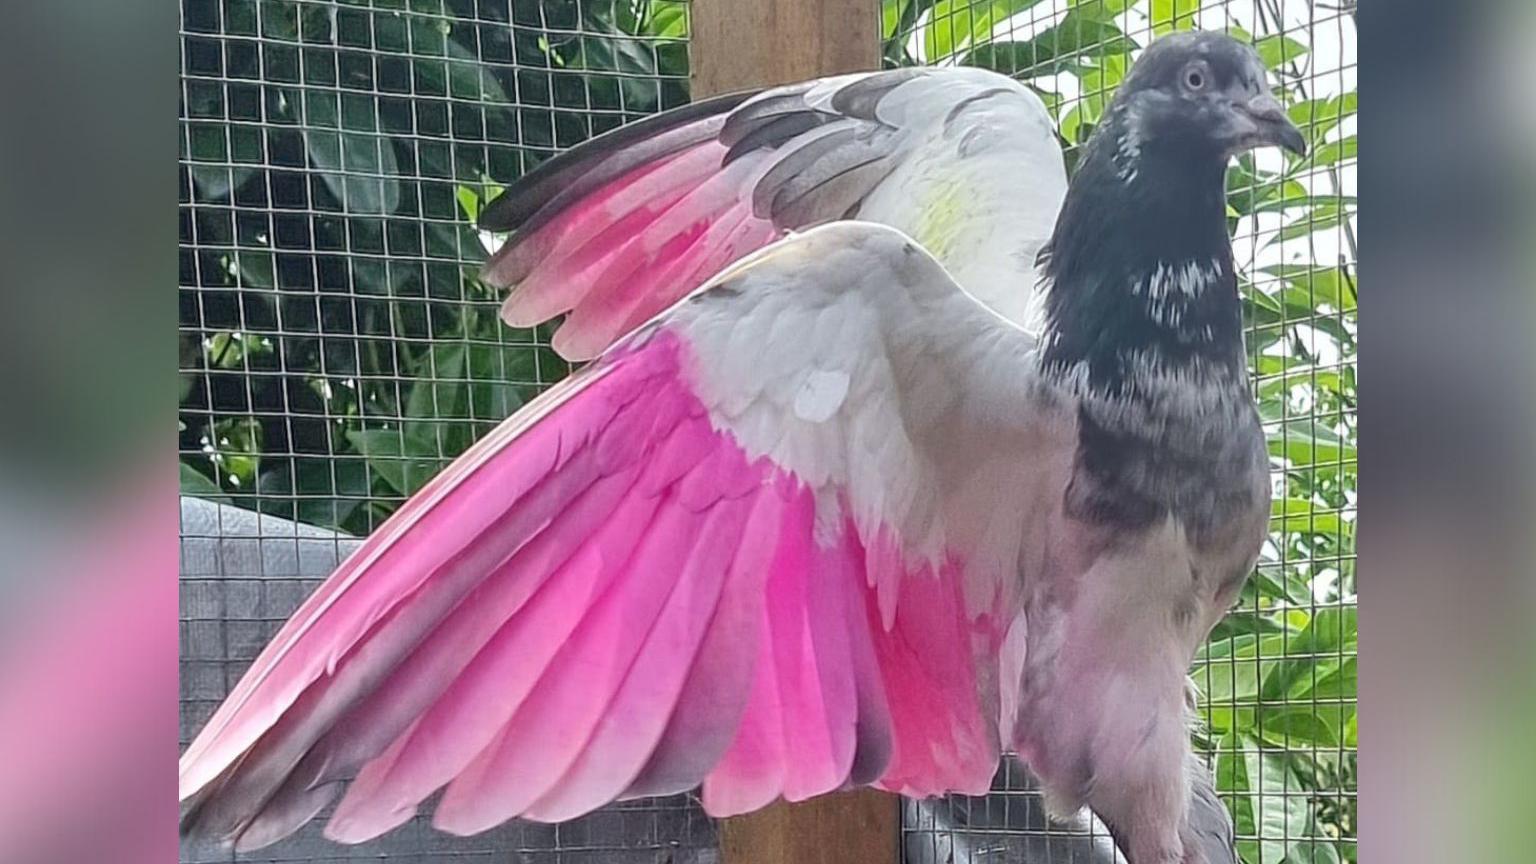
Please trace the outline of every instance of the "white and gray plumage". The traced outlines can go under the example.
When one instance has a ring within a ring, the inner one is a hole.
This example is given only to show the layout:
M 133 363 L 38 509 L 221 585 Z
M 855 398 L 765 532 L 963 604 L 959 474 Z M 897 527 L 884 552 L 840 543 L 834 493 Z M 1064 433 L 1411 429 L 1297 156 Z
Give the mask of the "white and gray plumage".
M 719 816 L 862 784 L 914 795 L 986 791 L 1003 747 L 1016 748 L 1060 810 L 1093 807 L 1133 864 L 1230 863 L 1231 827 L 1189 745 L 1185 668 L 1252 568 L 1269 514 L 1265 447 L 1245 376 L 1235 271 L 1225 224 L 1223 172 L 1231 155 L 1266 143 L 1301 150 L 1302 138 L 1267 91 L 1257 54 L 1221 34 L 1179 34 L 1148 47 L 1106 113 L 1069 188 L 1044 106 L 1020 84 L 976 69 L 908 70 L 848 76 L 701 103 L 627 127 L 544 164 L 486 210 L 485 225 L 516 232 L 486 268 L 491 281 L 516 286 L 503 311 L 517 325 L 571 312 L 555 343 L 568 357 L 598 359 L 482 440 L 380 528 L 286 625 L 182 759 L 183 828 L 251 848 L 284 836 L 342 794 L 327 834 L 354 843 L 397 826 L 441 788 L 435 824 L 465 834 L 514 818 L 564 820 L 616 799 L 702 787 L 704 807 Z

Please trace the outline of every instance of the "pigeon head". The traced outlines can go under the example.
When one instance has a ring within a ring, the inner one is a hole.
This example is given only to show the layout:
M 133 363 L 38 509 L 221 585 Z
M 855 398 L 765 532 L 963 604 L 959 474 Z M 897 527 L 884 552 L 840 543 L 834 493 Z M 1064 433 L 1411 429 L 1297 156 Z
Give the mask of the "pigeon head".
M 1041 253 L 1042 273 L 1049 287 L 1045 302 L 1048 367 L 1069 370 L 1086 365 L 1090 384 L 1111 393 L 1137 387 L 1149 357 L 1158 368 L 1216 368 L 1238 381 L 1244 368 L 1240 303 L 1226 215 L 1225 176 L 1229 159 L 1256 147 L 1276 145 L 1301 154 L 1306 140 L 1268 89 L 1266 69 L 1254 49 L 1220 32 L 1183 32 L 1160 38 L 1141 53 L 1082 153 L 1051 239 Z
M 1212 161 L 1224 165 L 1229 158 L 1262 146 L 1277 146 L 1304 155 L 1307 141 L 1269 89 L 1267 71 L 1255 49 L 1220 32 L 1183 32 L 1162 37 L 1147 47 L 1121 86 L 1107 114 L 1108 122 L 1100 131 L 1115 138 L 1115 158 L 1126 175 L 1136 173 L 1138 160 L 1159 156 Z

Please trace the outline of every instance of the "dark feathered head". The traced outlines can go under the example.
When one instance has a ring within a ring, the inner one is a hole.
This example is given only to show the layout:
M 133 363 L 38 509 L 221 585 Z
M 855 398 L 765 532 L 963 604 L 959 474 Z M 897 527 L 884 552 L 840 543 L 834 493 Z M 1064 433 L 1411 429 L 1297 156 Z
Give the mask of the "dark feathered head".
M 1214 357 L 1236 373 L 1243 367 L 1240 308 L 1225 210 L 1225 174 L 1229 158 L 1259 146 L 1276 145 L 1301 154 L 1307 142 L 1269 89 L 1266 70 L 1254 49 L 1222 33 L 1188 32 L 1161 37 L 1141 54 L 1097 128 L 1080 161 L 1050 242 L 1041 255 L 1047 284 L 1048 362 L 1064 369 L 1086 359 L 1095 385 L 1113 391 L 1126 376 L 1127 359 L 1154 353 L 1170 363 L 1197 356 L 1209 365 Z
M 1120 88 L 1106 118 L 1111 131 L 1117 136 L 1116 161 L 1129 174 L 1138 158 L 1155 152 L 1187 158 L 1224 160 L 1259 146 L 1277 145 L 1299 154 L 1306 152 L 1306 140 L 1271 93 L 1266 70 L 1255 49 L 1219 32 L 1182 32 L 1160 38 L 1145 50 Z

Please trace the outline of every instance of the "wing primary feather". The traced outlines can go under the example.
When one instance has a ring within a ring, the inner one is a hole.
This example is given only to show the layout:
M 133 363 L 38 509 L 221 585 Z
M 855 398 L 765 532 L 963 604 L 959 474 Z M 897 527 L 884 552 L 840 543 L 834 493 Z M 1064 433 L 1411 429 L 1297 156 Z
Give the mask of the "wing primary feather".
M 804 96 L 817 82 L 812 81 L 783 86 L 759 94 L 754 98 L 743 103 L 729 115 L 719 134 L 719 140 L 728 146 L 733 146 L 752 130 L 777 118 L 806 111 L 809 107 Z
M 722 165 L 729 165 L 741 157 L 762 149 L 779 147 L 804 133 L 839 120 L 838 115 L 810 110 L 805 110 L 776 116 L 762 124 L 744 128 L 743 133 L 731 142 Z
M 582 815 L 620 796 L 651 757 L 675 706 L 688 669 L 718 605 L 728 565 L 748 515 L 750 501 L 723 499 L 716 502 L 699 535 L 697 546 L 678 576 L 665 606 L 602 713 L 592 735 L 557 782 L 524 811 L 524 817 L 544 821 L 561 821 Z M 661 573 L 649 578 L 665 578 Z
M 497 737 L 449 784 L 434 814 L 433 826 L 455 834 L 475 834 L 521 814 L 560 779 L 590 737 L 594 727 L 671 595 L 678 589 L 677 574 L 688 566 L 709 526 L 717 521 L 719 513 L 693 513 L 670 495 L 665 497 L 643 538 L 616 575 L 596 598 Z
M 237 772 L 199 812 L 200 830 L 219 837 L 235 837 L 258 815 L 302 757 L 334 721 L 383 682 L 400 658 L 412 651 L 468 592 L 548 523 L 547 513 L 565 506 L 573 489 L 585 487 L 595 478 L 596 463 L 589 452 L 587 458 L 569 462 L 491 524 L 466 549 L 454 555 L 413 594 L 399 601 L 339 662 L 334 672 L 311 683 L 244 756 Z
M 763 636 L 761 625 L 761 596 L 772 557 L 783 531 L 784 500 L 779 493 L 784 481 L 763 487 L 753 496 L 740 544 L 728 570 L 722 595 L 667 725 L 647 763 L 623 795 L 628 798 L 673 794 L 692 790 L 701 784 L 734 741 L 751 692 L 752 674 Z
M 615 573 L 610 563 L 614 557 L 627 558 L 653 517 L 658 499 L 631 496 L 580 551 L 548 578 L 526 607 L 507 621 L 430 709 L 389 749 L 366 764 L 347 791 L 326 829 L 326 836 L 345 842 L 359 842 L 375 837 L 413 817 L 420 802 L 457 776 L 490 744 L 524 700 L 596 596 L 600 596 Z
M 848 166 L 812 185 L 800 189 L 788 184 L 779 189 L 769 206 L 769 218 L 777 225 L 811 225 L 821 221 L 835 219 L 849 208 L 857 205 L 864 191 L 890 171 L 890 161 L 881 153 Z
M 924 67 L 908 67 L 897 70 L 890 70 L 885 73 L 858 78 L 834 93 L 831 100 L 834 111 L 864 120 L 878 122 L 877 105 L 889 92 L 912 80 L 932 73 Z
M 524 175 L 481 211 L 477 226 L 486 231 L 534 230 L 571 202 L 641 164 L 712 138 L 717 134 L 726 114 L 760 91 L 742 91 L 702 100 L 616 128 L 542 162 Z
M 242 836 L 242 843 L 255 832 L 266 838 L 251 845 L 259 847 L 287 835 L 314 814 L 301 815 L 307 805 L 286 800 L 312 798 L 320 787 L 330 787 L 330 795 L 363 764 L 385 750 L 425 710 L 436 701 L 500 626 L 523 606 L 548 574 L 563 564 L 585 539 L 589 527 L 609 517 L 621 496 L 632 488 L 640 472 L 639 464 L 593 483 L 570 507 L 467 596 L 411 655 L 393 669 L 389 678 L 335 723 L 305 756 Z

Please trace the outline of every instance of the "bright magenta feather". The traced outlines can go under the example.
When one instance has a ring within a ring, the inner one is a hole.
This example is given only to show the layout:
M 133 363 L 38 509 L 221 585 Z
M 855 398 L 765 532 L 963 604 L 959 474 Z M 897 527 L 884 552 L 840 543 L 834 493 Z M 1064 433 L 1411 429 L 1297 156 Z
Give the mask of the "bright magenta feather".
M 614 354 L 490 436 L 405 507 L 323 586 L 261 658 L 182 763 L 192 793 L 213 780 L 210 815 L 246 845 L 274 840 L 319 809 L 355 774 L 326 830 L 332 839 L 359 842 L 404 823 L 430 795 L 446 787 L 434 821 L 445 830 L 469 834 L 513 818 L 568 819 L 621 797 L 702 787 L 705 807 L 717 816 L 748 811 L 781 797 L 796 801 L 861 781 L 915 794 L 984 788 L 997 762 L 995 722 L 977 692 L 990 678 L 992 626 L 965 613 L 957 568 L 908 567 L 892 548 L 869 551 L 851 521 L 826 539 L 813 490 L 766 459 L 751 460 L 726 430 L 716 428 L 692 387 L 688 349 L 677 334 L 661 329 Z M 876 597 L 895 580 L 904 584 L 889 630 Z

